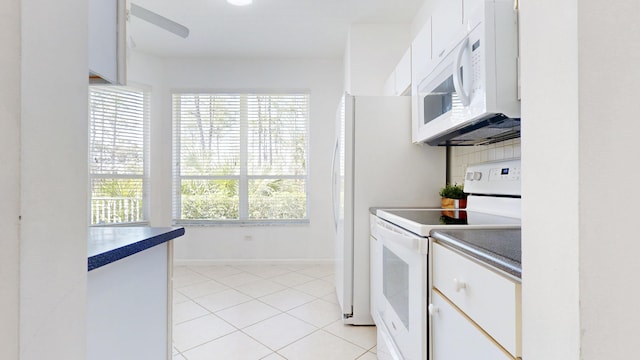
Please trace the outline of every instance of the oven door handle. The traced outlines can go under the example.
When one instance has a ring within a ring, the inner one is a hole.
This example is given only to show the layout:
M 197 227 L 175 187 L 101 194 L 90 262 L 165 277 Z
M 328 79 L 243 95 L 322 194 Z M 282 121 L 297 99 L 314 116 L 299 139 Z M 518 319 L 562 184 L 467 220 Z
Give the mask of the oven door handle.
M 383 220 L 377 219 L 376 222 L 376 226 L 378 229 L 379 238 L 384 242 L 391 242 L 404 247 L 415 251 L 421 254 L 428 254 L 428 238 L 415 235 L 404 230 L 392 224 L 388 223 Z

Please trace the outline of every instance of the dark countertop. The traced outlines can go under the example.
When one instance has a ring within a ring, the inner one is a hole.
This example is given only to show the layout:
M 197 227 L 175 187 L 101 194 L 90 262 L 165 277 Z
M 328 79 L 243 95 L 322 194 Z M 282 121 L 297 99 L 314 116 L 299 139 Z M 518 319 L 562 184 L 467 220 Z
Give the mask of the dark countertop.
M 430 234 L 436 241 L 450 246 L 458 250 L 491 266 L 495 267 L 512 275 L 520 279 L 522 274 L 521 257 L 521 230 L 517 229 L 464 229 L 460 230 L 433 230 Z
M 88 235 L 88 271 L 95 269 L 134 254 L 158 245 L 184 235 L 185 231 L 183 227 L 90 227 Z

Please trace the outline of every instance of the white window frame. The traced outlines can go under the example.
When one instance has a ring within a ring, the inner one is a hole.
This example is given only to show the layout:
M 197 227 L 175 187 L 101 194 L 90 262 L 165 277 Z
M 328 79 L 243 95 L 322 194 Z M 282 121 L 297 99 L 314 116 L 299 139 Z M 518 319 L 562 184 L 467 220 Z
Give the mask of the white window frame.
M 310 92 L 306 90 L 279 90 L 275 91 L 261 90 L 234 90 L 230 91 L 220 90 L 171 90 L 172 99 L 173 145 L 172 149 L 173 169 L 173 198 L 172 221 L 174 225 L 207 226 L 260 226 L 309 224 L 309 157 L 311 104 Z M 174 107 L 174 97 L 183 94 L 230 94 L 239 95 L 241 99 L 240 112 L 240 168 L 239 175 L 209 176 L 185 175 L 180 174 L 179 152 L 181 148 L 180 140 L 177 135 L 180 130 L 180 121 L 176 117 L 176 111 Z M 306 137 L 305 161 L 306 165 L 305 175 L 294 176 L 290 175 L 248 175 L 248 125 L 247 96 L 252 94 L 265 95 L 307 95 L 307 116 L 305 125 Z M 183 219 L 179 218 L 182 207 L 181 200 L 181 191 L 180 184 L 182 179 L 222 180 L 238 180 L 239 212 L 239 218 L 226 220 L 214 219 Z M 251 179 L 301 179 L 305 181 L 305 219 L 258 219 L 252 220 L 248 218 L 249 213 L 248 184 Z
M 141 85 L 131 86 L 107 85 L 89 85 L 90 89 L 92 88 L 127 92 L 128 91 L 139 92 L 143 94 L 143 118 L 142 120 L 143 136 L 142 140 L 143 144 L 143 166 L 143 174 L 132 174 L 128 173 L 110 174 L 100 174 L 91 172 L 91 150 L 92 144 L 89 144 L 89 178 L 90 184 L 95 179 L 134 179 L 142 181 L 142 195 L 141 218 L 137 221 L 92 224 L 93 211 L 92 204 L 93 199 L 91 185 L 89 188 L 88 216 L 90 226 L 94 227 L 107 226 L 125 226 L 148 225 L 150 220 L 149 191 L 150 157 L 150 103 L 151 99 L 150 88 Z M 89 132 L 91 132 L 91 108 L 89 108 Z M 89 141 L 91 141 L 91 137 L 89 133 Z M 91 91 L 88 96 L 91 97 Z

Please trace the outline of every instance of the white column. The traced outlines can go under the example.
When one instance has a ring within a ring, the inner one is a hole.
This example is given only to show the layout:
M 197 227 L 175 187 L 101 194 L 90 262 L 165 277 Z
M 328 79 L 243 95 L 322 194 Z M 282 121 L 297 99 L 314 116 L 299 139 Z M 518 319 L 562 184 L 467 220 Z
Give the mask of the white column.
M 638 100 L 640 52 L 640 24 L 637 17 L 640 12 L 640 2 L 636 0 L 618 0 L 615 4 L 602 0 L 580 0 L 578 10 L 579 95 L 580 175 L 580 263 L 581 357 L 585 360 L 608 359 L 626 359 L 637 357 L 638 325 L 640 321 L 640 311 L 637 304 L 640 293 L 635 276 L 640 273 L 640 245 L 637 232 L 640 195 L 636 189 L 640 177 L 638 139 L 640 132 L 640 104 Z
M 87 36 L 88 14 L 87 2 L 78 0 L 47 1 L 43 0 L 22 0 L 21 146 L 21 213 L 22 219 L 20 238 L 20 360 L 63 359 L 68 360 L 85 359 L 86 347 L 86 313 L 87 265 L 86 242 L 88 218 L 87 134 L 88 64 Z
M 636 68 L 640 61 L 640 46 L 636 36 L 640 33 L 640 25 L 636 19 L 640 6 L 637 0 L 620 0 L 613 5 L 604 0 L 536 1 L 522 1 L 522 110 L 523 205 L 523 313 L 524 359 L 625 359 L 634 357 L 637 352 L 637 325 L 640 321 L 637 301 L 640 291 L 635 284 L 635 277 L 640 271 L 640 244 L 637 240 L 637 206 L 640 196 L 635 190 L 635 181 L 639 177 L 637 139 L 640 129 L 640 102 L 636 99 L 640 72 Z
M 0 320 L 0 359 L 17 359 L 19 352 L 19 272 L 20 268 L 19 255 L 19 213 L 20 201 L 19 197 L 20 175 L 20 55 L 21 48 L 20 37 L 20 0 L 2 0 L 0 4 L 0 43 L 3 47 L 0 53 L 0 119 L 0 163 L 2 176 L 0 176 L 0 228 L 2 232 L 0 236 Z
M 523 275 L 522 280 L 523 302 L 523 358 L 530 360 L 557 359 L 580 360 L 580 330 L 579 267 L 580 233 L 579 122 L 578 23 L 578 1 L 523 0 L 521 4 L 520 23 L 522 66 L 522 150 L 523 171 L 522 252 Z

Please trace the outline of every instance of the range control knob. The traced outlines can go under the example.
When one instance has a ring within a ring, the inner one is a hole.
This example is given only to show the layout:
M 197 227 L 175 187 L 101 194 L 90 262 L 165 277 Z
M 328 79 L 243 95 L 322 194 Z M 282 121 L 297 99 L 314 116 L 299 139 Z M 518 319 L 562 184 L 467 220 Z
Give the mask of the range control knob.
M 482 173 L 480 172 L 474 172 L 473 175 L 473 180 L 477 181 L 481 180 L 482 176 Z
M 474 176 L 474 173 L 472 172 L 467 172 L 466 175 L 466 180 L 468 180 L 472 181 Z

